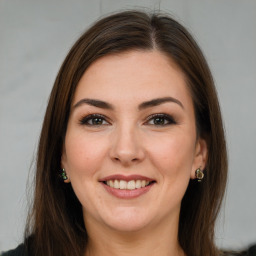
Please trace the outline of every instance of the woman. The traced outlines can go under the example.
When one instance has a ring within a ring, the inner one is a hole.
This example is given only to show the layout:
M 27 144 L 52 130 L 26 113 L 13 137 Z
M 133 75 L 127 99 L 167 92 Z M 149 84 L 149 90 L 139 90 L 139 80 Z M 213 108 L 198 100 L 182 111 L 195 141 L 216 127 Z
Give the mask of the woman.
M 109 16 L 100 20 L 79 38 L 67 56 L 60 70 L 51 93 L 43 125 L 38 149 L 34 204 L 28 219 L 25 242 L 16 251 L 22 251 L 28 255 L 102 255 L 193 255 L 214 256 L 220 254 L 214 243 L 214 226 L 221 204 L 225 188 L 227 175 L 227 158 L 225 141 L 219 105 L 210 70 L 198 46 L 186 29 L 170 17 L 134 11 L 128 11 Z

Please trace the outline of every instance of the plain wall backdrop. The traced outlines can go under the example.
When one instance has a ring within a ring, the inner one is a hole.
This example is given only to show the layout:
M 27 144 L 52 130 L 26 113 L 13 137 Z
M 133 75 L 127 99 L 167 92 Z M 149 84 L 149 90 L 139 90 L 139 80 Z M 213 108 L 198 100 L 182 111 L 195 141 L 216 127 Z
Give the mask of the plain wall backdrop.
M 34 167 L 30 168 L 34 157 L 48 97 L 60 66 L 69 49 L 82 32 L 98 18 L 114 11 L 134 8 L 156 10 L 161 10 L 170 14 L 188 28 L 194 36 L 204 52 L 212 71 L 217 86 L 226 129 L 229 154 L 229 179 L 226 199 L 218 225 L 216 236 L 217 244 L 223 247 L 241 248 L 256 241 L 256 170 L 255 166 L 256 154 L 256 0 L 139 0 L 26 0 L 0 0 L 0 210 L 0 251 L 16 247 L 22 240 L 24 225 L 27 209 L 27 202 L 26 189 L 28 177 L 33 177 Z

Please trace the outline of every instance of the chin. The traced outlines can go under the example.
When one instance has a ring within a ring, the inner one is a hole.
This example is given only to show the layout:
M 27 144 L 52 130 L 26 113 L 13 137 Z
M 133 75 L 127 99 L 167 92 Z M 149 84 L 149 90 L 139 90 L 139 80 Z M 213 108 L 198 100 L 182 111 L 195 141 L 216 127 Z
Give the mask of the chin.
M 119 232 L 137 232 L 144 229 L 147 225 L 143 223 L 136 221 L 131 220 L 127 220 L 125 221 L 120 221 L 109 223 L 108 227 L 109 226 L 112 229 Z
M 110 218 L 104 220 L 104 221 L 107 225 L 108 226 L 113 229 L 120 232 L 134 232 L 139 231 L 146 227 L 147 227 L 150 222 L 148 219 L 148 216 L 145 215 L 145 212 L 140 214 L 137 210 L 131 211 L 124 210 L 127 212 L 123 213 L 125 212 L 114 213 Z M 114 219 L 113 216 L 117 216 Z

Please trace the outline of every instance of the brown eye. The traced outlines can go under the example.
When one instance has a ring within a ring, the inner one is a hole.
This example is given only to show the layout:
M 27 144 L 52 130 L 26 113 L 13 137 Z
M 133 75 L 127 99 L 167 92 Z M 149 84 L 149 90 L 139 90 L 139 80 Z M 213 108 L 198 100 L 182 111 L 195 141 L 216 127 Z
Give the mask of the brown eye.
M 156 114 L 154 115 L 153 115 L 148 118 L 148 122 L 147 123 L 151 125 L 160 126 L 164 126 L 172 124 L 176 124 L 175 120 L 169 115 L 165 114 Z
M 94 115 L 89 115 L 85 117 L 84 117 L 80 120 L 80 124 L 90 126 L 98 126 L 105 125 L 109 124 L 106 120 L 104 116 L 96 114 L 92 114 Z
M 163 125 L 167 123 L 165 122 L 167 122 L 165 118 L 161 117 L 157 117 L 153 119 L 154 124 L 157 125 Z
M 88 123 L 92 125 L 102 125 L 104 121 L 102 118 L 92 118 Z

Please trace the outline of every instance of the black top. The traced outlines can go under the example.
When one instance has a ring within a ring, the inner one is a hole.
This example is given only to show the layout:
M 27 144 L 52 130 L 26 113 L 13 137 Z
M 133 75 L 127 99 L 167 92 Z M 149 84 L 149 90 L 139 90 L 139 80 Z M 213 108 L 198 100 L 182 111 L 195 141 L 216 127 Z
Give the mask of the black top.
M 28 256 L 28 254 L 26 252 L 24 244 L 20 244 L 16 249 L 11 250 L 7 252 L 3 252 L 0 256 Z
M 26 252 L 24 244 L 20 244 L 16 249 L 11 250 L 7 252 L 2 253 L 0 256 L 33 256 L 26 253 Z M 256 244 L 252 246 L 249 249 L 239 253 L 225 253 L 222 255 L 231 256 L 256 256 Z

